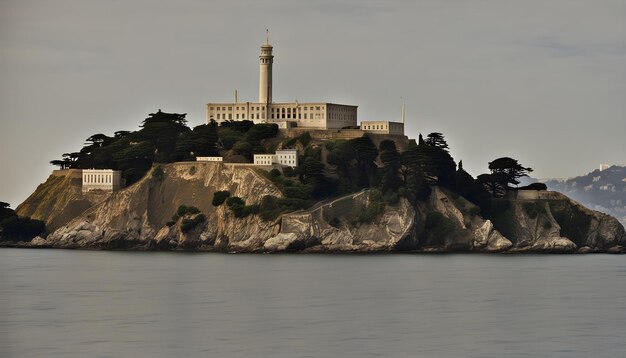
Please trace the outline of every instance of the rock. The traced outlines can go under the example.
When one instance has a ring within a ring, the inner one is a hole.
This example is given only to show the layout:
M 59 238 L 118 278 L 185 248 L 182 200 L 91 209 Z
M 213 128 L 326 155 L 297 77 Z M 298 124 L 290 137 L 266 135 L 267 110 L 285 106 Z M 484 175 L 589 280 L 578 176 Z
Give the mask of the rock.
M 503 236 L 498 231 L 494 230 L 491 234 L 489 238 L 488 244 L 485 248 L 485 251 L 490 252 L 499 252 L 504 251 L 512 247 L 513 245 L 510 240 L 509 240 Z
M 576 251 L 577 247 L 572 241 L 566 238 L 562 237 L 550 237 L 537 240 L 532 246 L 532 251 L 546 252 L 555 253 L 567 253 Z
M 595 250 L 588 246 L 584 246 L 578 249 L 578 253 L 582 254 L 586 254 L 596 252 Z
M 274 237 L 267 240 L 264 244 L 264 249 L 268 251 L 284 251 L 291 245 L 301 238 L 295 233 L 291 232 L 292 233 L 280 233 Z
M 621 254 L 626 253 L 626 248 L 622 246 L 618 245 L 612 247 L 607 250 L 607 253 L 614 254 Z
M 481 226 L 474 230 L 474 240 L 472 244 L 473 248 L 488 252 L 495 252 L 504 251 L 510 248 L 513 244 L 496 230 L 494 230 L 493 224 L 490 220 L 486 220 Z
M 49 246 L 49 243 L 43 238 L 39 236 L 37 236 L 30 241 L 30 246 L 35 247 L 44 247 Z

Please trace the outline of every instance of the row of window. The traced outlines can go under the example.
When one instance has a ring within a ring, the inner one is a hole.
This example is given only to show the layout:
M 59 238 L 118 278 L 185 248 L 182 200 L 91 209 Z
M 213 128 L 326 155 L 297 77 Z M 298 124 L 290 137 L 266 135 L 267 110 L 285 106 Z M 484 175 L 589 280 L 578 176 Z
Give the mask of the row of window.
M 387 129 L 387 126 L 379 125 L 363 125 L 363 129 L 368 130 L 382 130 Z
M 286 107 L 272 107 L 271 110 L 273 112 L 285 112 L 289 113 L 292 112 L 296 112 L 298 108 Z M 210 106 L 209 109 L 211 111 L 232 111 L 234 107 L 230 106 L 215 106 L 217 107 Z M 301 108 L 304 111 L 316 111 L 325 110 L 325 108 L 321 106 L 309 107 L 305 106 Z M 252 111 L 264 111 L 266 106 L 253 106 L 249 108 Z M 344 108 L 334 108 L 333 110 L 334 112 L 338 111 L 343 112 L 350 112 Z M 242 110 L 246 110 L 246 106 L 235 106 L 236 111 Z
M 106 184 L 110 184 L 112 181 L 112 176 L 110 175 L 98 174 L 85 174 L 83 177 L 83 181 L 86 183 Z

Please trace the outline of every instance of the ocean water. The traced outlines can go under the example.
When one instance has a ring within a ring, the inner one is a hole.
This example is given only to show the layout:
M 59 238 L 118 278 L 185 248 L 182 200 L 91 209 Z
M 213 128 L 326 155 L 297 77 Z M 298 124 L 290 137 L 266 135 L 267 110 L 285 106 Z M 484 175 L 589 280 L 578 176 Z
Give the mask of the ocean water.
M 603 255 L 489 255 L 467 254 L 435 255 L 400 254 L 390 255 L 239 255 L 199 253 L 162 253 L 0 249 L 0 357 L 443 357 L 626 357 L 626 256 Z

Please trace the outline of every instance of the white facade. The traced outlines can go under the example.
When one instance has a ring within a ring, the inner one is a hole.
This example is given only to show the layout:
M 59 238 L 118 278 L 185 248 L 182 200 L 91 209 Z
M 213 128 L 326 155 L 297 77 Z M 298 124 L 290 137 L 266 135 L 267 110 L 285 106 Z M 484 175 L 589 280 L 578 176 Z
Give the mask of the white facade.
M 298 166 L 298 157 L 297 150 L 293 149 L 284 149 L 280 150 L 277 150 L 275 154 L 254 154 L 254 165 L 271 165 L 276 164 L 285 166 L 296 167 Z
M 400 135 L 404 135 L 404 123 L 399 122 L 381 121 L 362 121 L 361 124 L 360 129 L 365 132 L 374 133 L 385 134 Z
M 196 161 L 213 162 L 221 162 L 223 161 L 223 157 L 196 157 Z
M 599 169 L 601 171 L 603 171 L 611 167 L 610 166 L 609 164 L 600 164 Z
M 275 155 L 276 159 L 275 158 L 276 163 L 283 165 L 294 167 L 298 167 L 298 155 L 297 150 L 293 149 L 280 149 L 282 150 L 277 150 Z
M 82 191 L 87 192 L 93 190 L 114 191 L 120 189 L 122 185 L 121 171 L 117 171 L 109 169 L 86 169 L 82 171 Z
M 357 127 L 357 106 L 336 104 L 332 103 L 313 102 L 301 103 L 297 102 L 289 103 L 258 103 L 246 102 L 244 103 L 208 103 L 206 109 L 207 117 L 206 124 L 213 120 L 219 123 L 230 120 L 238 121 L 243 120 L 249 120 L 255 123 L 276 123 L 283 129 L 288 127 L 287 122 L 292 126 L 301 128 L 322 129 L 340 129 L 348 127 Z
M 260 59 L 259 102 L 239 102 L 235 98 L 235 102 L 225 103 L 207 103 L 206 108 L 206 124 L 213 120 L 217 122 L 249 120 L 255 123 L 277 123 L 281 129 L 290 127 L 283 122 L 290 122 L 290 126 L 315 129 L 338 129 L 357 126 L 357 106 L 336 104 L 323 102 L 311 102 L 301 103 L 297 102 L 283 103 L 274 103 L 272 97 L 272 70 L 274 56 L 272 54 L 273 47 L 266 41 L 261 47 Z
M 269 154 L 255 154 L 254 157 L 254 165 L 270 165 L 274 164 L 274 159 L 275 155 Z

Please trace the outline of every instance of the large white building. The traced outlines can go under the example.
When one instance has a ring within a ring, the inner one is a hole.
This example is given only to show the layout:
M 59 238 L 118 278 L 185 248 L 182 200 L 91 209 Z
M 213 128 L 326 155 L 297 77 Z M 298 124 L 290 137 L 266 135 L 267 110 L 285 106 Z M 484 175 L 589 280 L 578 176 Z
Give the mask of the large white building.
M 296 167 L 298 166 L 298 155 L 296 149 L 281 149 L 277 150 L 275 154 L 254 154 L 254 165 L 270 165 L 277 164 L 285 166 Z
M 123 180 L 121 177 L 121 171 L 119 171 L 108 169 L 84 169 L 82 172 L 82 191 L 86 192 L 94 190 L 113 191 L 117 190 L 123 187 Z
M 316 129 L 338 129 L 357 126 L 357 106 L 320 102 L 308 102 L 274 103 L 272 97 L 273 48 L 266 39 L 266 43 L 262 45 L 259 58 L 260 65 L 259 88 L 259 102 L 238 102 L 236 94 L 234 103 L 207 103 L 206 108 L 206 124 L 213 120 L 219 123 L 230 120 L 250 120 L 256 123 L 276 123 L 281 128 L 298 127 Z

